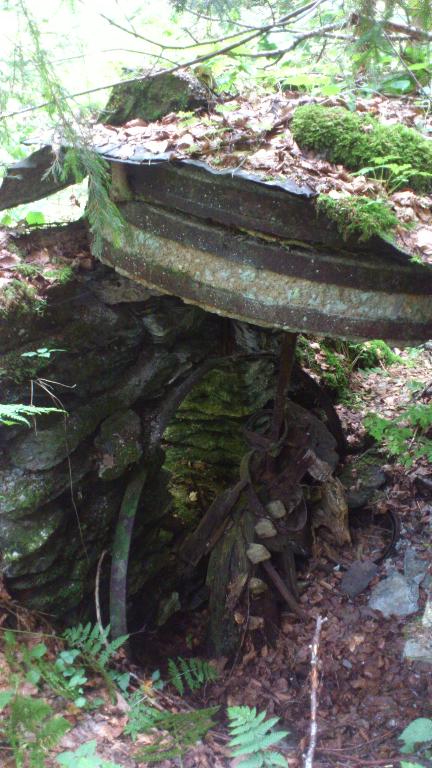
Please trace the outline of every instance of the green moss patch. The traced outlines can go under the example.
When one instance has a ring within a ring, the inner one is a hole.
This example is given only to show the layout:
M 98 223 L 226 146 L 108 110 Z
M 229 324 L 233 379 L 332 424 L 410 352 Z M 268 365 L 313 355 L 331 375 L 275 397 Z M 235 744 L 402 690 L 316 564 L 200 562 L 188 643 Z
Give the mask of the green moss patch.
M 357 171 L 367 167 L 373 175 L 386 181 L 393 179 L 393 184 L 398 175 L 397 168 L 401 169 L 399 175 L 401 183 L 410 185 L 412 189 L 420 192 L 432 190 L 432 142 L 424 138 L 416 131 L 400 124 L 384 125 L 371 116 L 352 112 L 340 107 L 329 108 L 318 105 L 307 105 L 297 108 L 294 114 L 291 128 L 295 139 L 300 147 L 323 153 L 330 161 L 343 164 L 349 169 Z M 379 174 L 374 173 L 374 169 L 379 169 Z
M 17 279 L 11 279 L 4 289 L 0 299 L 0 317 L 4 319 L 9 319 L 14 316 L 19 317 L 35 315 L 41 314 L 45 308 L 46 301 L 39 296 L 36 288 L 32 285 Z
M 328 195 L 320 195 L 317 199 L 316 204 L 318 211 L 322 213 L 335 222 L 341 235 L 345 240 L 352 236 L 356 236 L 360 240 L 367 240 L 373 236 L 387 234 L 393 231 L 398 223 L 398 219 L 386 202 L 382 200 L 374 200 L 366 197 L 350 195 L 336 199 Z

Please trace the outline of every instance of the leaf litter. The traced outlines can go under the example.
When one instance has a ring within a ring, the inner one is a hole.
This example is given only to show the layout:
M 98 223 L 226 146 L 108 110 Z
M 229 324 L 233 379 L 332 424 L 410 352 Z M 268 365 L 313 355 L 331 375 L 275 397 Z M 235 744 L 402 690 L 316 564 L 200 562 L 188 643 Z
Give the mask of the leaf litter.
M 99 151 L 114 145 L 118 148 L 122 159 L 133 159 L 136 152 L 143 149 L 155 155 L 168 155 L 170 160 L 200 159 L 213 168 L 252 171 L 266 180 L 289 179 L 315 193 L 329 194 L 335 198 L 348 195 L 387 199 L 400 223 L 395 232 L 396 244 L 426 262 L 432 263 L 432 195 L 418 195 L 407 186 L 389 195 L 380 182 L 367 176 L 349 173 L 344 166 L 328 162 L 318 154 L 300 149 L 292 135 L 290 125 L 295 109 L 307 103 L 352 107 L 342 97 L 315 98 L 295 92 L 264 94 L 254 93 L 227 98 L 220 103 L 214 103 L 207 112 L 185 113 L 170 113 L 158 121 L 148 123 L 141 119 L 133 119 L 120 127 L 99 124 L 94 127 L 93 140 Z M 358 98 L 355 105 L 356 111 L 369 113 L 385 124 L 403 123 L 409 127 L 415 127 L 429 135 L 432 131 L 432 118 L 411 99 L 392 99 L 381 95 L 370 99 Z

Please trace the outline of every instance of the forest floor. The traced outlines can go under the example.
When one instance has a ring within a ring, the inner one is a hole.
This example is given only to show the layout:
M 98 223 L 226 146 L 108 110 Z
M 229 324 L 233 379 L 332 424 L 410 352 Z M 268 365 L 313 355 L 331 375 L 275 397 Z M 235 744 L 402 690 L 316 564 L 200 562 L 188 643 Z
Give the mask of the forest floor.
M 368 606 L 371 589 L 393 569 L 403 572 L 405 552 L 409 546 L 431 568 L 430 547 L 432 492 L 420 480 L 431 476 L 426 460 L 418 460 L 409 468 L 390 462 L 384 454 L 382 460 L 386 477 L 384 492 L 361 526 L 352 520 L 353 545 L 338 552 L 319 547 L 299 577 L 303 588 L 301 603 L 309 619 L 305 621 L 283 612 L 271 643 L 256 633 L 246 634 L 235 658 L 214 660 L 220 677 L 200 691 L 181 698 L 170 685 L 158 692 L 152 685 L 152 675 L 158 667 L 164 677 L 168 657 L 204 655 L 207 615 L 206 610 L 175 619 L 158 634 L 143 636 L 142 664 L 131 664 L 121 650 L 117 654 L 117 668 L 133 673 L 132 683 L 158 707 L 177 712 L 218 705 L 217 724 L 200 743 L 179 760 L 160 761 L 161 768 L 225 768 L 239 764 L 229 756 L 225 706 L 247 705 L 281 718 L 281 725 L 290 732 L 280 746 L 290 768 L 299 768 L 303 763 L 310 733 L 310 649 L 317 616 L 324 618 L 319 647 L 318 738 L 314 761 L 315 768 L 360 768 L 366 766 L 399 766 L 400 743 L 397 738 L 405 726 L 418 716 L 432 716 L 432 679 L 429 665 L 402 658 L 407 626 L 421 617 L 427 597 L 425 589 L 420 588 L 419 613 L 406 617 L 385 617 Z M 99 695 L 105 703 L 95 710 L 81 710 L 44 688 L 42 697 L 72 725 L 54 752 L 72 750 L 95 739 L 99 756 L 124 768 L 136 768 L 135 751 L 148 743 L 162 743 L 161 732 L 141 733 L 134 742 L 123 733 L 128 719 L 128 704 L 120 693 L 113 705 L 99 678 L 93 677 L 85 689 L 89 700 Z M 362 422 L 365 413 L 372 410 L 383 416 L 394 416 L 403 406 L 422 395 L 422 403 L 431 399 L 426 386 L 432 382 L 432 352 L 422 349 L 415 354 L 401 352 L 404 361 L 382 369 L 352 374 L 353 407 L 338 406 L 349 442 L 360 446 L 364 438 Z M 359 554 L 374 556 L 385 545 L 387 533 L 382 523 L 387 509 L 392 509 L 401 520 L 401 533 L 393 554 L 384 560 L 370 586 L 351 601 L 340 589 L 343 573 L 334 558 L 347 566 Z M 10 626 L 11 613 L 15 614 L 17 629 L 50 634 L 52 630 L 42 618 L 15 606 L 4 589 L 0 596 L 0 627 Z M 15 673 L 4 653 L 0 653 L 0 691 L 10 690 Z M 37 684 L 28 680 L 18 683 L 20 694 L 38 696 Z M 7 768 L 17 765 L 3 740 L 1 764 Z M 44 639 L 54 659 L 60 648 L 58 642 Z M 45 759 L 47 768 L 58 767 L 54 753 Z M 30 646 L 42 639 L 37 635 L 23 635 Z M 99 768 L 100 762 L 88 763 Z

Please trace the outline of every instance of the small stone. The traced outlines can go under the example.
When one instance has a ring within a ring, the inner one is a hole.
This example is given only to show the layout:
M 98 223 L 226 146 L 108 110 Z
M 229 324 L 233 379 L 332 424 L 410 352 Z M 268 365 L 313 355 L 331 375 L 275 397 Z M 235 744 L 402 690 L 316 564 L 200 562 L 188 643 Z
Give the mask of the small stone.
M 379 457 L 367 456 L 357 461 L 346 465 L 340 476 L 340 479 L 347 489 L 347 501 L 349 509 L 353 511 L 360 509 L 368 504 L 377 492 L 386 483 L 386 476 L 381 465 Z
M 429 595 L 420 625 L 416 622 L 411 624 L 408 628 L 408 638 L 405 643 L 404 650 L 404 658 L 411 660 L 432 664 L 432 599 Z
M 266 510 L 273 519 L 280 519 L 286 516 L 287 512 L 285 507 L 282 501 L 278 500 L 270 501 L 266 506 Z
M 264 593 L 268 589 L 267 584 L 263 580 L 256 577 L 252 577 L 249 582 L 249 589 L 252 595 L 257 596 Z
M 262 617 L 256 616 L 249 616 L 248 623 L 248 630 L 249 630 L 253 631 L 264 627 L 264 620 Z
M 255 531 L 258 537 L 263 538 L 271 538 L 277 535 L 277 531 L 275 527 L 271 521 L 267 518 L 261 518 L 255 526 Z
M 392 615 L 401 616 L 406 616 L 418 611 L 419 588 L 417 584 L 395 571 L 377 585 L 373 591 L 369 601 L 369 607 L 380 612 L 387 618 Z
M 415 549 L 408 547 L 405 553 L 404 560 L 404 574 L 407 579 L 411 579 L 418 584 L 421 584 L 428 571 L 428 566 L 427 562 L 418 558 Z
M 363 561 L 355 561 L 343 576 L 341 583 L 341 589 L 351 598 L 355 597 L 367 588 L 367 587 L 378 571 L 378 567 L 372 560 L 367 560 Z
M 343 659 L 342 662 L 342 666 L 349 670 L 352 669 L 353 666 L 351 662 L 347 659 Z
M 314 479 L 320 482 L 325 482 L 331 477 L 333 470 L 332 466 L 325 461 L 321 459 L 310 449 L 308 453 L 312 460 L 312 463 L 309 465 L 308 470 L 309 475 Z
M 257 564 L 264 561 L 271 559 L 271 555 L 267 548 L 259 543 L 253 543 L 248 546 L 247 552 L 247 557 L 253 564 Z
M 429 636 L 420 637 L 408 639 L 405 643 L 403 654 L 404 658 L 414 661 L 420 661 L 420 662 L 432 664 L 432 644 Z

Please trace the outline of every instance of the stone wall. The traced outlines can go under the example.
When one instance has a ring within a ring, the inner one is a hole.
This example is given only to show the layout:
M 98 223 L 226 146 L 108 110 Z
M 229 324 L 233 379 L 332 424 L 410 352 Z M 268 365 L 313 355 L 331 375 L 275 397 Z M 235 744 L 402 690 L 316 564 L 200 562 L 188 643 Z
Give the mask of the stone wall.
M 155 294 L 98 263 L 93 271 L 78 271 L 71 280 L 48 291 L 45 305 L 11 314 L 0 323 L 3 351 L 0 360 L 1 403 L 21 403 L 64 408 L 65 413 L 38 416 L 32 426 L 0 426 L 0 545 L 3 571 L 9 590 L 22 604 L 69 620 L 92 602 L 97 563 L 104 549 L 111 555 L 116 523 L 129 479 L 138 462 L 148 460 L 151 467 L 137 513 L 128 572 L 128 595 L 132 602 L 145 583 L 151 586 L 146 610 L 157 620 L 159 601 L 177 587 L 172 551 L 184 534 L 194 526 L 218 493 L 237 477 L 240 459 L 246 449 L 241 429 L 248 417 L 272 398 L 275 382 L 275 356 L 279 335 L 212 315 L 172 297 Z M 181 398 L 162 427 L 164 407 L 193 372 L 198 372 L 196 387 Z M 107 604 L 109 557 L 104 563 L 101 601 Z M 222 363 L 201 376 L 200 366 L 215 355 Z M 163 450 L 155 451 L 155 435 L 158 443 L 164 434 Z

